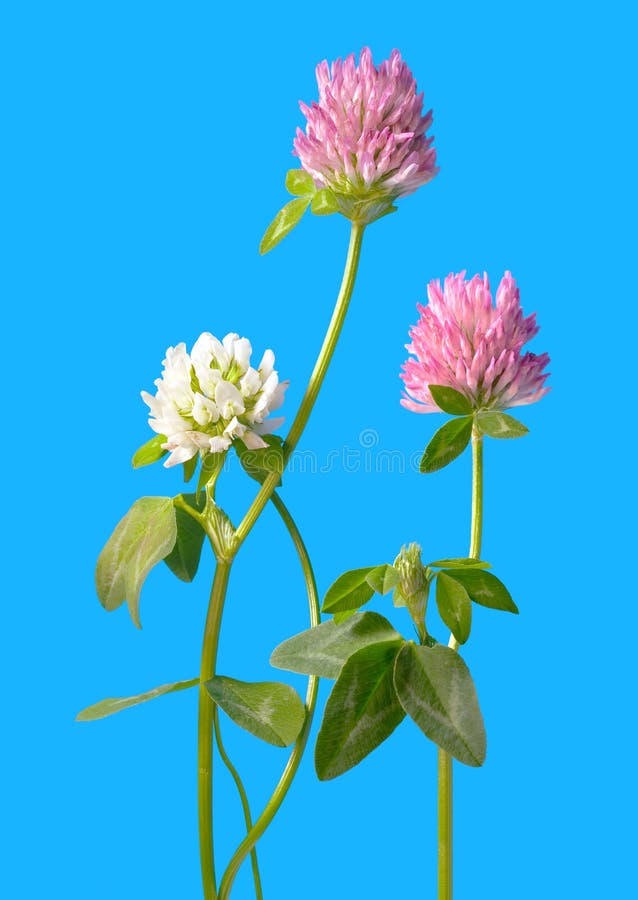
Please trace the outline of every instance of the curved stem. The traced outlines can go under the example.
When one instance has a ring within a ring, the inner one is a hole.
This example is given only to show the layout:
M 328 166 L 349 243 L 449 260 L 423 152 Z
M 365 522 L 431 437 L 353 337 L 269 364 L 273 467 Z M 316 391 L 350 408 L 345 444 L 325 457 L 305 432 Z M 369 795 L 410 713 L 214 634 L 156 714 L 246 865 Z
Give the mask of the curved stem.
M 439 748 L 438 753 L 438 900 L 452 900 L 453 892 L 453 778 L 452 757 L 446 752 Z M 479 559 L 481 552 L 483 512 L 483 438 L 475 425 L 472 436 L 472 503 L 469 558 Z M 452 634 L 448 646 L 454 650 L 458 650 L 459 645 Z
M 301 761 L 309 735 L 316 703 L 319 679 L 314 676 L 309 676 L 306 698 L 306 715 L 303 727 L 280 779 L 265 808 L 236 851 L 229 863 L 220 885 L 219 900 L 225 900 L 229 897 L 235 877 L 243 861 L 256 844 L 272 821 L 283 802 Z M 308 553 L 300 533 L 292 517 L 278 494 L 273 492 L 271 499 L 288 530 L 295 546 L 303 571 L 308 597 L 311 627 L 320 623 L 320 607 L 314 574 Z
M 342 282 L 330 323 L 301 404 L 285 441 L 284 450 L 286 460 L 291 456 L 304 430 L 324 379 L 338 341 L 345 319 L 355 283 L 365 226 L 352 222 L 349 246 Z M 266 505 L 279 480 L 279 474 L 273 473 L 266 478 L 259 492 L 236 531 L 235 535 L 236 547 L 240 546 L 247 536 Z
M 200 673 L 198 733 L 198 798 L 200 855 L 203 887 L 205 900 L 217 900 L 213 837 L 212 789 L 212 768 L 213 728 L 215 705 L 203 684 L 215 674 L 219 635 L 224 602 L 231 566 L 230 562 L 218 560 L 212 586 L 204 633 Z
M 214 731 L 220 756 L 234 781 L 239 795 L 244 815 L 245 823 L 247 832 L 250 832 L 252 825 L 252 821 L 249 802 L 243 783 L 239 774 L 229 757 L 222 741 L 221 732 L 217 707 L 215 706 L 213 714 L 213 721 Z M 254 847 L 251 851 L 251 859 L 254 885 L 255 889 L 256 900 L 263 900 L 262 888 L 256 849 Z

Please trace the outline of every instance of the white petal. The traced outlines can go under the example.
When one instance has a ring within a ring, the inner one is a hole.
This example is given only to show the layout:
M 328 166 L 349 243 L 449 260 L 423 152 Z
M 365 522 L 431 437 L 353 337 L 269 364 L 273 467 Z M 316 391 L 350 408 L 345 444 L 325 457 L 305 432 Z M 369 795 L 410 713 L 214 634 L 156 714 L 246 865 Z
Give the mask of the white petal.
M 192 458 L 197 453 L 197 449 L 193 447 L 177 446 L 171 453 L 164 463 L 164 466 L 168 468 L 185 462 Z
M 245 410 L 243 399 L 240 392 L 236 386 L 229 382 L 225 381 L 221 381 L 216 387 L 215 392 L 215 402 L 220 412 L 221 416 L 225 419 L 230 419 L 236 415 L 241 415 Z
M 258 372 L 254 368 L 249 368 L 242 377 L 239 384 L 241 392 L 244 397 L 249 397 L 254 395 L 261 389 L 262 381 Z
M 272 350 L 266 349 L 259 366 L 259 371 L 263 380 L 267 379 L 272 372 L 274 367 L 275 358 Z
M 232 442 L 230 438 L 226 436 L 217 436 L 209 438 L 209 452 L 216 453 L 222 452 L 228 449 Z
M 262 449 L 269 446 L 261 437 L 252 430 L 248 429 L 242 437 L 242 439 L 248 449 Z
M 242 373 L 246 372 L 250 364 L 250 359 L 252 352 L 252 347 L 248 339 L 244 338 L 240 338 L 235 341 L 233 350 L 235 359 Z

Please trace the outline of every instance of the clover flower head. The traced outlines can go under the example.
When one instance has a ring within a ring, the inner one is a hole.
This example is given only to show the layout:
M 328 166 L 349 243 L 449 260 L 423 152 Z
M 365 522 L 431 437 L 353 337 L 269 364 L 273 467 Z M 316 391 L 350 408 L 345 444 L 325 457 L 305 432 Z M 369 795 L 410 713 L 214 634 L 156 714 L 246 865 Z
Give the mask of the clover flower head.
M 405 362 L 401 376 L 406 388 L 401 403 L 409 410 L 424 413 L 440 411 L 429 390 L 428 385 L 442 385 L 453 388 L 464 395 L 475 409 L 503 410 L 512 407 L 530 404 L 542 398 L 550 388 L 543 386 L 550 373 L 542 372 L 549 362 L 548 354 L 521 353 L 521 349 L 538 331 L 535 314 L 525 317 L 521 308 L 519 290 L 510 272 L 506 272 L 499 285 L 494 305 L 487 274 L 466 280 L 464 272 L 447 276 L 442 289 L 439 281 L 432 281 L 428 287 L 428 305 L 418 305 L 420 320 L 410 330 L 411 343 L 405 346 L 412 356 Z
M 284 419 L 268 419 L 269 414 L 281 406 L 289 382 L 280 382 L 274 367 L 274 353 L 267 349 L 257 369 L 250 365 L 252 347 L 247 339 L 230 332 L 221 342 L 210 333 L 204 333 L 197 339 L 189 355 L 184 342 L 167 349 L 161 377 L 154 382 L 158 392 L 153 396 L 144 390 L 141 396 L 150 409 L 149 425 L 156 432 L 166 437 L 163 448 L 171 452 L 164 465 L 170 467 L 187 461 L 198 454 L 225 452 L 236 438 L 240 438 L 251 450 L 268 446 L 260 435 L 272 433 Z
M 394 200 L 411 193 L 434 177 L 438 171 L 432 137 L 425 136 L 432 122 L 432 111 L 423 114 L 423 94 L 417 94 L 416 81 L 397 49 L 376 69 L 369 48 L 363 48 L 356 66 L 354 54 L 333 63 L 331 68 L 325 60 L 317 66 L 316 73 L 320 99 L 309 106 L 302 102 L 300 106 L 307 120 L 306 130 L 297 129 L 294 150 L 306 172 L 312 176 L 318 188 L 329 188 L 334 193 L 341 212 L 354 221 L 366 224 L 390 211 Z

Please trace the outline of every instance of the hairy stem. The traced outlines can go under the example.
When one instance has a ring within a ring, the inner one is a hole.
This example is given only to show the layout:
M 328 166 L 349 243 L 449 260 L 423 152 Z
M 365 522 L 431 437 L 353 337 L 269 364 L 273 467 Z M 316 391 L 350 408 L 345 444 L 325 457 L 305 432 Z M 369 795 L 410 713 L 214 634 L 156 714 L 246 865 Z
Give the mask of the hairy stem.
M 198 798 L 200 855 L 203 887 L 205 900 L 217 900 L 217 893 L 214 858 L 212 793 L 213 789 L 212 769 L 213 729 L 215 705 L 203 684 L 215 674 L 220 629 L 224 603 L 231 566 L 230 562 L 218 560 L 212 586 L 204 633 L 200 674 L 198 732 Z
M 229 757 L 222 740 L 218 712 L 215 705 L 213 716 L 213 725 L 220 757 L 226 766 L 236 786 L 242 807 L 247 833 L 252 829 L 252 821 L 249 801 L 241 777 Z M 263 896 L 256 848 L 252 847 L 251 852 L 251 861 L 256 900 L 263 900 Z
M 439 748 L 438 753 L 438 900 L 452 900 L 453 892 L 453 776 L 452 757 L 446 752 Z M 483 506 L 483 438 L 475 425 L 472 436 L 472 503 L 469 558 L 480 558 L 482 538 Z M 456 651 L 460 645 L 451 634 L 448 646 Z
M 292 454 L 304 430 L 321 387 L 338 341 L 343 326 L 354 287 L 359 261 L 364 230 L 364 226 L 352 222 L 348 252 L 341 285 L 331 320 L 302 402 L 285 441 L 284 449 L 286 460 Z M 244 541 L 266 505 L 277 485 L 279 476 L 275 472 L 266 478 L 259 492 L 236 531 L 236 548 Z
M 229 863 L 220 885 L 219 900 L 225 900 L 229 897 L 235 877 L 243 861 L 267 829 L 281 805 L 290 787 L 301 761 L 309 735 L 316 703 L 319 678 L 314 676 L 309 677 L 305 703 L 306 707 L 306 715 L 303 727 L 280 779 L 264 810 L 237 849 Z M 320 623 L 320 605 L 312 565 L 301 535 L 292 517 L 278 494 L 273 493 L 271 498 L 289 532 L 295 546 L 302 567 L 308 598 L 311 627 Z

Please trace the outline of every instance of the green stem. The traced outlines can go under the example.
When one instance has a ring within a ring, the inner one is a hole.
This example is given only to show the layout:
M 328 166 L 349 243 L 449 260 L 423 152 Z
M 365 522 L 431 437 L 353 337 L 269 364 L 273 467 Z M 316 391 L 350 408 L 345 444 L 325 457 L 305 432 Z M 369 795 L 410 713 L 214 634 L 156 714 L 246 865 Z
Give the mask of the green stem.
M 291 456 L 304 430 L 324 379 L 338 341 L 343 326 L 354 287 L 359 261 L 364 230 L 365 226 L 352 222 L 347 258 L 341 285 L 331 320 L 302 402 L 285 441 L 284 450 L 286 460 Z M 236 531 L 235 538 L 237 548 L 244 541 L 263 510 L 276 487 L 280 476 L 273 472 L 265 480 L 260 490 Z
M 319 679 L 312 675 L 308 680 L 308 686 L 306 696 L 306 716 L 303 727 L 280 779 L 264 810 L 237 849 L 229 863 L 220 885 L 219 900 L 225 900 L 229 897 L 235 877 L 243 861 L 267 829 L 283 802 L 299 766 L 309 735 L 316 703 Z M 314 574 L 308 553 L 300 533 L 292 517 L 278 494 L 273 493 L 271 498 L 293 540 L 302 567 L 309 603 L 310 621 L 312 628 L 320 623 L 320 612 L 319 601 Z
M 217 900 L 213 836 L 212 788 L 212 767 L 213 729 L 215 706 L 203 684 L 215 674 L 220 629 L 224 602 L 231 566 L 230 562 L 218 560 L 212 586 L 204 633 L 200 673 L 198 735 L 198 796 L 200 855 L 203 887 L 205 900 Z
M 438 900 L 453 900 L 453 778 L 452 757 L 440 748 L 438 754 L 438 873 L 439 878 Z M 483 511 L 483 438 L 475 425 L 472 435 L 472 502 L 469 557 L 479 559 L 481 554 Z M 454 636 L 450 636 L 448 647 L 456 651 L 459 645 Z
M 251 832 L 252 822 L 250 807 L 246 791 L 240 776 L 238 772 L 229 757 L 222 741 L 221 732 L 217 708 L 215 705 L 213 716 L 214 731 L 220 756 L 234 781 L 239 795 L 244 815 L 245 823 L 247 832 Z M 263 900 L 262 888 L 256 849 L 254 847 L 251 851 L 251 859 L 254 885 L 255 889 L 256 900 Z

